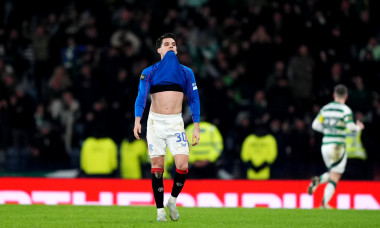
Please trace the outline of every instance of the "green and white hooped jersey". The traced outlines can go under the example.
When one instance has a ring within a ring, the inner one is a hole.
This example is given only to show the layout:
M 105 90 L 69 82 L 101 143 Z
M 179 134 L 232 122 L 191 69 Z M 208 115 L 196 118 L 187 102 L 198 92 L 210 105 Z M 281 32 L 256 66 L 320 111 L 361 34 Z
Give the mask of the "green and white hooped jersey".
M 345 143 L 346 131 L 346 125 L 351 122 L 353 123 L 353 117 L 352 110 L 346 105 L 341 103 L 335 102 L 331 102 L 326 105 L 322 107 L 316 119 L 322 124 L 323 128 L 323 135 L 322 143 L 323 145 L 328 144 L 335 144 L 344 145 Z

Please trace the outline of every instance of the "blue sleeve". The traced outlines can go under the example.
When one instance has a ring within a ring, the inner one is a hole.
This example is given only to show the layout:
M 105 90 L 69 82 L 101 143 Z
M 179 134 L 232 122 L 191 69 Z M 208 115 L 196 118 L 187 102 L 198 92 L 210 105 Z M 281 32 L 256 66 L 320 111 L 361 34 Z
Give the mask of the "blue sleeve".
M 192 114 L 193 122 L 198 122 L 199 124 L 200 114 L 200 103 L 197 85 L 193 71 L 190 69 L 185 69 L 187 77 L 187 81 L 186 92 L 188 104 L 190 110 Z
M 146 76 L 146 72 L 145 69 L 140 77 L 140 79 L 138 93 L 135 103 L 135 119 L 137 116 L 142 118 L 143 113 L 145 108 L 147 99 L 149 94 L 150 88 L 149 78 L 147 78 L 151 75 Z

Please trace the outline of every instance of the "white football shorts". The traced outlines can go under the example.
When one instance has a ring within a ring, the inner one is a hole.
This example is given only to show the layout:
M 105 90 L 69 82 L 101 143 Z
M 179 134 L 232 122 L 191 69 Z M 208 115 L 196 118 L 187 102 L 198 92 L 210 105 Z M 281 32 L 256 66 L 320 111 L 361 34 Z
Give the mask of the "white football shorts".
M 325 144 L 327 145 L 322 145 L 321 149 L 324 162 L 327 168 L 331 171 L 342 174 L 344 173 L 347 161 L 347 152 L 346 154 L 344 145 L 330 144 Z
M 166 154 L 166 147 L 169 149 L 173 156 L 177 154 L 182 154 L 189 155 L 189 145 L 187 137 L 184 128 L 184 124 L 181 112 L 178 114 L 169 115 L 159 114 L 150 112 L 148 117 L 147 126 L 147 140 L 149 155 L 151 158 L 154 157 L 162 156 Z

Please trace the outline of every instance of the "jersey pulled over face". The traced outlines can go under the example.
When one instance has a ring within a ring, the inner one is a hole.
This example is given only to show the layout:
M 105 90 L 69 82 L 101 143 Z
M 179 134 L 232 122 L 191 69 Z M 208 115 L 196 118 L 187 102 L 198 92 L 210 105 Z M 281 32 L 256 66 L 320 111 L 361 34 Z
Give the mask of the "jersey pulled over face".
M 180 64 L 174 51 L 169 48 L 159 48 L 158 51 L 168 50 L 165 54 L 161 61 L 143 70 L 141 77 L 140 76 L 139 90 L 135 105 L 135 117 L 137 116 L 141 117 L 145 108 L 147 98 L 149 93 L 154 94 L 152 101 L 153 112 L 157 111 L 161 114 L 171 114 L 181 112 L 183 94 L 187 95 L 188 106 L 192 114 L 193 120 L 195 122 L 199 122 L 200 109 L 199 96 L 197 86 L 193 72 L 190 68 Z M 174 45 L 169 43 L 169 46 Z
M 168 51 L 174 51 L 175 54 L 177 54 L 177 48 L 175 40 L 172 38 L 165 38 L 162 40 L 162 44 L 161 47 L 157 50 L 160 55 L 162 60 L 163 58 Z

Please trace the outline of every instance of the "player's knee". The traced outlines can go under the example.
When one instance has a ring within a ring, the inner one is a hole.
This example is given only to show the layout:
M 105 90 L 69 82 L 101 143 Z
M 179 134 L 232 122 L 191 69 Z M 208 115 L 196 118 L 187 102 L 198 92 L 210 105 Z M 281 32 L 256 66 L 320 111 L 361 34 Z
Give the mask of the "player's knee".
M 187 164 L 182 164 L 176 165 L 176 169 L 183 170 L 188 170 L 188 164 L 186 163 Z

